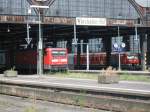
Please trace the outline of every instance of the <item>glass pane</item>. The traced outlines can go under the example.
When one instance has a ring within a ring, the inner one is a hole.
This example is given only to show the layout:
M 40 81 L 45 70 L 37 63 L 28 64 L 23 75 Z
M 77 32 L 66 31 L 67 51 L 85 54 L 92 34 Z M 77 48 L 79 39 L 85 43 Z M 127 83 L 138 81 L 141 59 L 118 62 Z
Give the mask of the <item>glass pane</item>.
M 120 16 L 125 19 L 135 19 L 139 16 L 135 9 L 134 8 L 129 2 L 128 0 L 56 0 L 50 8 L 47 13 L 48 16 L 55 16 L 72 17 L 101 17 L 112 18 L 116 18 Z

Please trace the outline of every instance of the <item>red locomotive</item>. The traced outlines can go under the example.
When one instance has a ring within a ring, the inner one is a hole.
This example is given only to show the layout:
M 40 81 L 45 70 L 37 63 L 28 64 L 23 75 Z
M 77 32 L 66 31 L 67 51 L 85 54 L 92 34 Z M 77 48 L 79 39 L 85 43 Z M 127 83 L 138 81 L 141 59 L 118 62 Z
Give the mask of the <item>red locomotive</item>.
M 66 70 L 68 67 L 68 58 L 67 49 L 63 48 L 47 48 L 46 50 L 45 48 L 44 59 L 44 69 L 46 70 L 53 69 L 58 70 L 56 69 L 61 69 Z
M 89 64 L 91 69 L 98 69 L 106 67 L 107 61 L 106 57 L 106 53 L 89 53 Z M 135 55 L 135 53 L 133 54 L 126 52 L 122 53 L 121 54 L 121 66 L 124 68 L 128 69 L 132 67 L 134 67 L 134 68 L 140 64 L 140 60 L 137 52 Z M 119 61 L 118 57 L 118 53 L 112 53 L 111 56 L 110 61 L 110 65 L 114 67 L 118 67 L 118 61 Z M 85 68 L 87 63 L 87 55 L 85 54 L 81 54 L 80 57 L 80 65 L 79 63 L 80 68 Z M 75 55 L 74 58 L 74 65 L 77 66 L 78 66 L 77 63 L 77 55 Z
M 67 70 L 68 66 L 68 56 L 67 49 L 63 48 L 46 48 L 45 47 L 43 55 L 44 53 L 43 60 L 44 70 Z M 34 70 L 37 68 L 37 51 L 35 50 L 22 50 L 24 51 L 20 51 L 16 52 L 15 57 L 15 63 L 16 69 L 23 70 L 27 69 Z
M 139 65 L 140 64 L 140 60 L 138 54 L 123 54 L 122 58 L 121 63 L 125 65 Z

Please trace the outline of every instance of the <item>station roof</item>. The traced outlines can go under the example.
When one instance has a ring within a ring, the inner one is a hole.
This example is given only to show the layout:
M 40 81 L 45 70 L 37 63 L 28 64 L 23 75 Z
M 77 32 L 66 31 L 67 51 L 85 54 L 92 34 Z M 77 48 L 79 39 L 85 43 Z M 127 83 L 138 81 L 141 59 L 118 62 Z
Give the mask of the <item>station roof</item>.
M 150 0 L 135 0 L 140 6 L 145 7 L 150 7 Z

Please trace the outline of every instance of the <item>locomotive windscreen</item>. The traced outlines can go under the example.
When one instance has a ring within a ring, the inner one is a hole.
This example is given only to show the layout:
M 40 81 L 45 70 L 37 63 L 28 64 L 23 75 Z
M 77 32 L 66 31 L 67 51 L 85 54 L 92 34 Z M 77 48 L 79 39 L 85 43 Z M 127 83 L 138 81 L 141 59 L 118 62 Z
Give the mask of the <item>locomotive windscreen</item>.
M 127 59 L 138 59 L 138 56 L 129 55 L 128 57 L 127 55 Z
M 52 51 L 52 55 L 55 56 L 65 56 L 66 55 L 66 51 L 58 51 L 54 50 L 56 51 Z

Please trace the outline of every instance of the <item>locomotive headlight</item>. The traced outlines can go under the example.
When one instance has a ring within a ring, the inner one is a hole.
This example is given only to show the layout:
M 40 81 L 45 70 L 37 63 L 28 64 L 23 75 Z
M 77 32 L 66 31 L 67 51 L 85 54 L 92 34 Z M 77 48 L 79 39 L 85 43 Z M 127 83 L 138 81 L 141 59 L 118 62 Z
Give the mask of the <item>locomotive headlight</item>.
M 61 59 L 61 62 L 67 62 L 67 59 Z
M 52 62 L 58 62 L 58 59 L 53 59 Z

